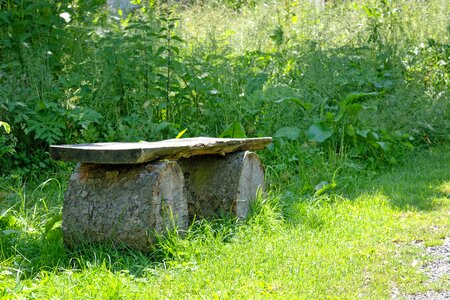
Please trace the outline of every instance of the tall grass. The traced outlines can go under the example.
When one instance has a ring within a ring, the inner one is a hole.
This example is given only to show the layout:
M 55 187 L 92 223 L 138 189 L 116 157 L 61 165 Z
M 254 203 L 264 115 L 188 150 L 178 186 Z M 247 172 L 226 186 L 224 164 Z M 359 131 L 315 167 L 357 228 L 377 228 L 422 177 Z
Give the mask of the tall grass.
M 441 244 L 449 229 L 446 213 L 449 207 L 448 190 L 448 146 L 412 156 L 402 168 L 375 176 L 368 174 L 354 179 L 345 194 L 333 192 L 311 197 L 291 193 L 282 195 L 276 192 L 258 200 L 249 219 L 244 223 L 237 223 L 232 219 L 200 221 L 193 224 L 183 239 L 175 234 L 161 239 L 152 253 L 144 254 L 131 250 L 95 245 L 80 245 L 71 250 L 63 248 L 58 223 L 52 223 L 50 211 L 59 207 L 59 201 L 54 202 L 50 210 L 43 205 L 41 200 L 44 195 L 60 199 L 62 188 L 55 181 L 39 188 L 10 189 L 9 200 L 25 198 L 28 215 L 16 207 L 1 215 L 0 292 L 6 298 L 34 297 L 39 298 L 142 298 L 146 299 L 167 298 L 292 298 L 303 299 L 328 297 L 341 299 L 360 298 L 389 298 L 395 286 L 405 293 L 413 293 L 433 289 L 449 289 L 445 276 L 436 282 L 429 282 L 420 267 L 428 261 L 416 241 L 424 241 L 425 245 Z
M 449 82 L 446 55 L 449 41 L 448 24 L 449 5 L 444 1 L 425 2 L 409 1 L 377 1 L 355 2 L 349 1 L 329 5 L 325 11 L 313 9 L 308 1 L 286 2 L 268 1 L 249 7 L 241 7 L 238 11 L 225 7 L 209 6 L 188 7 L 183 12 L 179 27 L 180 35 L 193 43 L 186 43 L 184 48 L 189 59 L 198 63 L 199 72 L 205 75 L 203 79 L 206 96 L 203 101 L 205 113 L 200 115 L 200 123 L 210 123 L 209 129 L 216 135 L 228 124 L 237 120 L 242 123 L 250 135 L 276 135 L 277 130 L 285 126 L 299 128 L 301 133 L 305 132 L 309 125 L 327 113 L 349 93 L 360 92 L 375 92 L 380 94 L 369 102 L 376 110 L 363 111 L 358 117 L 364 127 L 385 132 L 392 138 L 397 134 L 410 134 L 417 145 L 444 141 L 448 138 L 445 119 L 448 115 L 447 87 Z M 313 106 L 309 111 L 289 101 L 282 101 L 288 97 Z M 192 132 L 206 133 L 195 122 L 190 124 Z M 403 152 L 400 141 L 392 143 L 395 153 Z M 214 113 L 209 113 L 206 107 L 214 107 Z M 305 141 L 306 137 L 300 133 L 300 140 Z M 212 26 L 201 26 L 206 23 Z

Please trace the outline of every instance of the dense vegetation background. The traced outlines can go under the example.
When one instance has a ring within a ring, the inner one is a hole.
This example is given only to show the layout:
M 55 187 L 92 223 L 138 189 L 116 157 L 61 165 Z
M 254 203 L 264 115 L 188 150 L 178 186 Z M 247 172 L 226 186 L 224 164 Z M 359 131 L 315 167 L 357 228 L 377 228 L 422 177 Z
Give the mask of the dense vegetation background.
M 173 137 L 186 128 L 185 136 L 273 136 L 277 139 L 267 155 L 278 162 L 268 164 L 284 169 L 292 163 L 302 165 L 312 157 L 324 156 L 328 160 L 344 159 L 359 167 L 378 161 L 394 163 L 398 156 L 415 146 L 448 142 L 449 106 L 449 5 L 447 1 L 332 1 L 322 11 L 307 1 L 211 1 L 194 4 L 136 1 L 137 8 L 127 11 L 106 9 L 103 0 L 77 1 L 14 1 L 2 0 L 0 5 L 0 120 L 11 126 L 9 135 L 2 129 L 0 141 L 1 172 L 7 176 L 13 169 L 30 174 L 53 164 L 46 153 L 50 144 L 113 141 L 155 140 Z
M 251 290 L 255 295 L 301 295 L 312 297 L 343 293 L 350 298 L 387 296 L 391 281 L 416 287 L 420 279 L 409 266 L 394 260 L 399 251 L 410 255 L 416 251 L 402 246 L 428 234 L 430 244 L 439 243 L 449 225 L 443 212 L 448 208 L 448 148 L 450 127 L 450 2 L 445 0 L 334 0 L 319 8 L 311 1 L 250 0 L 166 1 L 134 1 L 135 7 L 126 11 L 108 8 L 103 0 L 0 0 L 0 282 L 0 295 L 24 295 L 36 292 L 37 297 L 65 297 L 64 287 L 70 286 L 69 297 L 87 296 L 85 290 L 76 288 L 80 284 L 98 292 L 95 297 L 137 297 L 150 286 L 170 288 L 158 296 L 202 295 L 220 289 L 236 296 Z M 266 166 L 269 197 L 260 199 L 248 224 L 239 228 L 232 220 L 198 223 L 185 240 L 174 237 L 162 242 L 151 258 L 138 253 L 83 246 L 69 254 L 62 244 L 60 224 L 62 196 L 73 165 L 52 161 L 47 153 L 51 144 L 115 141 L 148 141 L 173 138 L 186 129 L 182 137 L 205 136 L 240 137 L 273 136 L 275 143 L 260 153 Z M 406 161 L 406 172 L 382 173 Z M 237 277 L 245 283 L 230 290 Z M 381 190 L 368 196 L 374 190 L 373 179 Z M 214 286 L 211 282 L 220 277 L 225 279 Z M 177 279 L 176 290 L 170 290 L 172 281 Z M 412 150 L 423 150 L 425 159 Z M 404 248 L 395 251 L 392 241 Z M 288 282 L 293 286 L 279 288 Z M 245 259 L 254 258 L 257 264 Z

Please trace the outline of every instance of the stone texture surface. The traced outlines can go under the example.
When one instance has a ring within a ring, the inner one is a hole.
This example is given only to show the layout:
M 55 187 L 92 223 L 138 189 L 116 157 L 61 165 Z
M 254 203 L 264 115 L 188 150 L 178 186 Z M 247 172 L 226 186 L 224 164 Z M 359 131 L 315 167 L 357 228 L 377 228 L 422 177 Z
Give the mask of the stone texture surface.
M 143 251 L 149 251 L 154 240 L 154 233 L 164 234 L 168 229 L 186 230 L 188 225 L 188 217 L 182 170 L 176 162 L 160 162 L 151 164 L 135 165 L 111 165 L 79 164 L 71 178 L 65 196 L 63 208 L 63 235 L 66 245 L 71 246 L 80 242 L 111 242 L 117 245 L 124 244 Z
M 273 140 L 269 137 L 265 138 L 229 139 L 201 137 L 197 138 L 175 139 L 156 142 L 124 143 L 99 143 L 87 144 L 65 145 L 54 145 L 50 147 L 50 154 L 53 159 L 58 160 L 87 163 L 106 164 L 137 164 L 164 159 L 177 159 L 200 155 L 215 154 L 224 154 L 238 151 L 262 149 Z
M 205 218 L 216 217 L 223 213 L 228 213 L 236 215 L 240 219 L 246 219 L 251 202 L 255 197 L 258 189 L 263 189 L 264 185 L 264 172 L 263 167 L 259 158 L 255 153 L 247 151 L 241 151 L 224 156 L 198 156 L 187 159 L 180 159 L 179 163 L 183 171 L 186 183 L 189 216 L 191 219 L 195 217 Z

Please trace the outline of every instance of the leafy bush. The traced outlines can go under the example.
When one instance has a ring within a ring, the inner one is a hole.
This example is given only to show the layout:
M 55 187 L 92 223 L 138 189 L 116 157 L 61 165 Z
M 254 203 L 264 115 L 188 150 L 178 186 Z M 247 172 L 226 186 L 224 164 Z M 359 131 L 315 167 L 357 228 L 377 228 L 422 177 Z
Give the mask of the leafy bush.
M 407 0 L 390 1 L 336 2 L 327 6 L 325 11 L 312 10 L 309 2 L 231 1 L 194 4 L 185 9 L 181 6 L 142 1 L 129 12 L 104 10 L 104 1 L 98 0 L 77 2 L 67 1 L 0 1 L 0 119 L 11 125 L 11 134 L 0 136 L 0 155 L 6 166 L 1 172 L 16 167 L 51 165 L 47 152 L 49 144 L 107 141 L 157 140 L 175 136 L 186 128 L 185 136 L 273 136 L 277 139 L 275 152 L 290 149 L 287 158 L 309 159 L 318 153 L 330 159 L 381 162 L 394 162 L 413 145 L 448 142 L 448 42 L 439 26 L 427 40 L 419 41 L 427 32 L 409 33 L 408 27 L 427 20 L 419 16 L 427 13 L 434 14 L 439 21 L 443 17 L 441 4 L 409 6 Z M 203 11 L 196 15 L 197 8 Z

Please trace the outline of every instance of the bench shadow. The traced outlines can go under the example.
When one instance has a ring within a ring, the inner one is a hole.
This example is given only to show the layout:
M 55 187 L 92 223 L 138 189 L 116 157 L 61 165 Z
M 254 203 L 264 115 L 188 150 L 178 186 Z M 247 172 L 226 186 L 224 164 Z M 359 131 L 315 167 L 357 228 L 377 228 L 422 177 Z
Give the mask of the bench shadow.
M 58 274 L 66 272 L 80 271 L 92 268 L 101 268 L 114 273 L 124 273 L 137 278 L 152 276 L 157 276 L 158 270 L 163 270 L 169 268 L 190 268 L 189 263 L 193 255 L 200 254 L 192 250 L 198 244 L 215 242 L 220 243 L 228 243 L 232 241 L 238 227 L 235 217 L 225 215 L 220 219 L 208 219 L 198 220 L 192 223 L 188 231 L 183 234 L 172 232 L 157 237 L 150 252 L 142 252 L 122 244 L 112 243 L 80 243 L 70 248 L 66 247 L 63 242 L 61 227 L 54 228 L 46 234 L 35 235 L 15 230 L 9 230 L 9 235 L 0 235 L 0 259 L 5 261 L 9 259 L 17 260 L 14 268 L 2 268 L 13 276 L 22 280 L 31 279 L 41 275 L 42 271 Z
M 439 208 L 450 200 L 450 155 L 446 147 L 438 150 L 430 150 L 419 154 L 415 154 L 408 158 L 402 165 L 396 166 L 392 169 L 378 174 L 372 179 L 363 178 L 361 181 L 357 179 L 348 185 L 350 186 L 348 195 L 350 199 L 356 199 L 362 195 L 371 195 L 375 194 L 385 196 L 389 204 L 395 208 L 404 211 L 431 211 Z
M 124 272 L 132 276 L 137 278 L 157 275 L 158 270 L 170 268 L 191 268 L 189 264 L 193 256 L 202 254 L 194 249 L 196 244 L 213 243 L 227 243 L 231 242 L 237 230 L 238 224 L 235 217 L 230 215 L 222 215 L 220 219 L 208 219 L 194 220 L 187 231 L 183 233 L 178 233 L 174 231 L 168 232 L 166 234 L 157 236 L 150 251 L 144 252 L 131 248 L 124 244 L 102 243 L 103 244 L 95 243 L 80 245 L 72 249 L 67 249 L 66 253 L 70 260 L 69 268 L 83 268 L 87 266 L 86 263 L 92 261 L 105 264 L 107 269 L 112 272 Z
M 318 196 L 307 194 L 301 197 L 297 191 L 284 191 L 280 203 L 283 217 L 289 223 L 295 225 L 301 224 L 312 230 L 320 230 L 327 224 L 327 216 L 322 214 L 320 209 L 315 208 L 341 201 L 340 199 L 354 201 L 363 201 L 372 197 L 381 197 L 389 207 L 404 212 L 431 212 L 448 206 L 450 202 L 450 154 L 447 146 L 439 149 L 413 154 L 402 163 L 384 170 L 379 170 L 375 172 L 358 172 L 344 171 L 336 179 L 336 188 L 328 190 L 324 195 Z

